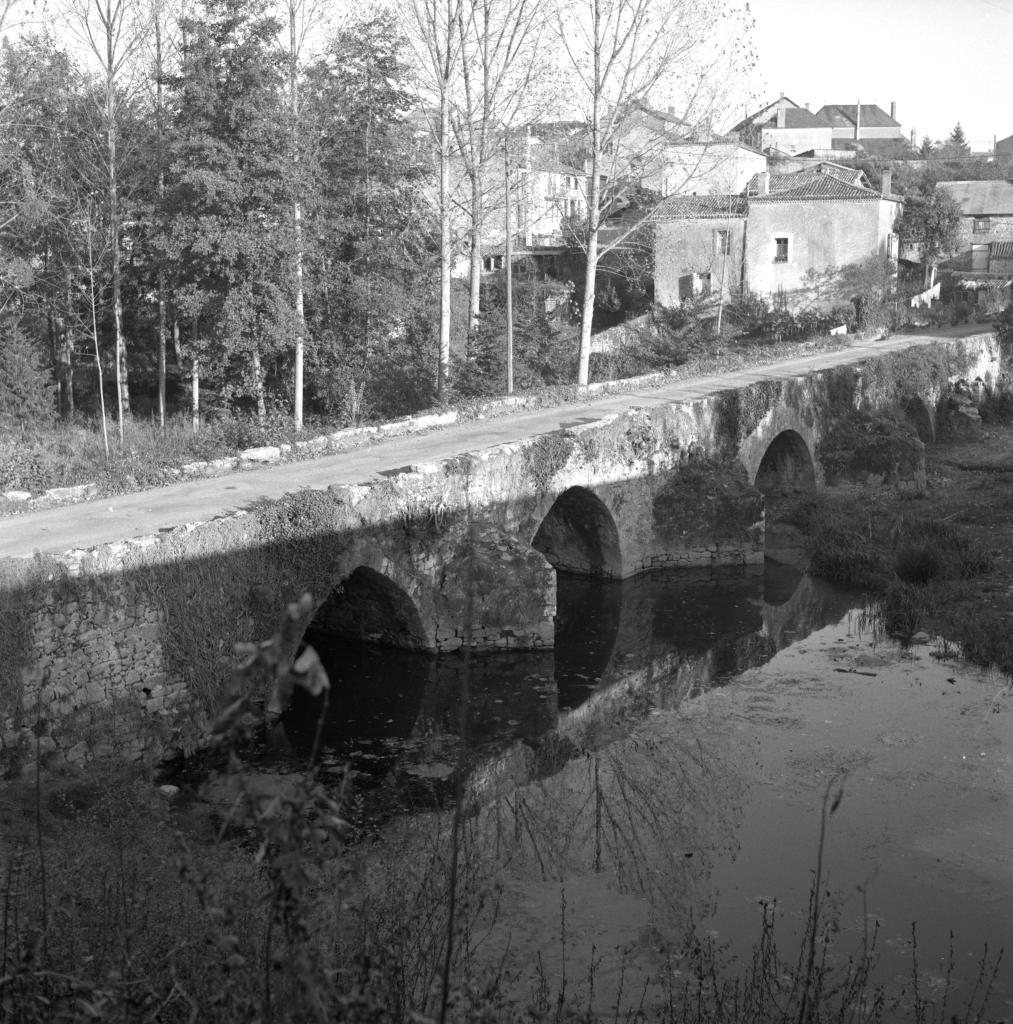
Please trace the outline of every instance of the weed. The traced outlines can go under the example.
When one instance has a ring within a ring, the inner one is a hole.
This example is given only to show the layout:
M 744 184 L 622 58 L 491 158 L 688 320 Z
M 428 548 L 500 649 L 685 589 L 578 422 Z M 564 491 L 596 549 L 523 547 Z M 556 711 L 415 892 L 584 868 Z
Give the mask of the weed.
M 897 575 L 903 582 L 913 584 L 925 584 L 940 573 L 941 569 L 940 561 L 934 549 L 921 544 L 909 544 L 902 547 L 896 552 L 894 569 Z
M 563 429 L 541 436 L 524 447 L 525 468 L 535 482 L 539 492 L 545 491 L 552 479 L 565 467 L 578 443 L 573 435 Z

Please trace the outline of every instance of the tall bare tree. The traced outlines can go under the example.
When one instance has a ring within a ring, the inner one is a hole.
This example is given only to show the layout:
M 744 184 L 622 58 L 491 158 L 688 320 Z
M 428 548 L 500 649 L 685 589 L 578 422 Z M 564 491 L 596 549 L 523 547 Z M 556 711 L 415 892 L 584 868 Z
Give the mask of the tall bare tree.
M 607 248 L 620 244 L 618 236 L 601 245 L 601 227 L 614 207 L 622 187 L 636 185 L 642 172 L 643 136 L 653 131 L 640 115 L 653 102 L 679 112 L 671 118 L 688 134 L 707 130 L 724 91 L 718 86 L 734 77 L 737 52 L 726 45 L 721 23 L 726 12 L 700 0 L 556 0 L 556 27 L 567 61 L 576 105 L 584 125 L 584 145 L 587 173 L 587 217 L 582 240 L 587 260 L 582 302 L 577 384 L 588 384 L 592 321 L 598 265 Z
M 415 51 L 422 91 L 420 103 L 437 150 L 439 168 L 440 272 L 440 313 L 437 378 L 437 397 L 444 398 L 449 380 L 451 309 L 451 275 L 453 259 L 451 175 L 452 129 L 452 113 L 455 90 L 460 86 L 460 56 L 463 44 L 461 33 L 465 0 L 410 0 L 404 10 L 407 35 Z
M 302 162 L 300 156 L 302 147 L 300 82 L 304 67 L 308 37 L 323 25 L 325 14 L 324 0 L 284 0 L 284 27 L 287 31 L 286 47 L 288 56 L 287 83 L 290 121 L 289 140 L 293 178 L 298 182 Z M 293 191 L 292 218 L 293 240 L 293 281 L 294 311 L 296 320 L 293 359 L 293 424 L 296 431 L 303 429 L 304 355 L 306 331 L 304 296 L 304 232 L 301 190 L 298 186 Z
M 477 330 L 480 311 L 480 287 L 482 268 L 482 246 L 488 195 L 499 196 L 503 187 L 497 174 L 495 182 L 487 182 L 487 168 L 494 154 L 503 149 L 500 136 L 535 114 L 539 106 L 538 83 L 548 51 L 541 43 L 546 20 L 545 5 L 539 0 L 463 0 L 459 13 L 462 102 L 453 112 L 452 124 L 470 186 L 470 202 L 468 207 L 470 263 L 469 330 Z
M 147 36 L 151 12 L 129 0 L 66 0 L 71 30 L 84 44 L 99 69 L 102 131 L 104 136 L 105 178 L 104 187 L 109 236 L 110 278 L 115 345 L 119 427 L 121 443 L 123 438 L 123 421 L 130 411 L 130 402 L 122 303 L 122 226 L 119 166 L 120 113 L 123 100 L 138 83 L 132 72 L 134 60 Z

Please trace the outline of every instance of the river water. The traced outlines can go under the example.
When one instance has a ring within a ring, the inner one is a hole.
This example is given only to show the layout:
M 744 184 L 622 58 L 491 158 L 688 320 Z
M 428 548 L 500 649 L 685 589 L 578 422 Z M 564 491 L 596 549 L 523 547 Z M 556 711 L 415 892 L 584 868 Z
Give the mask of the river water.
M 957 1005 L 970 996 L 983 953 L 1013 946 L 1013 703 L 1008 682 L 963 664 L 938 641 L 903 647 L 877 636 L 858 598 L 768 561 L 764 572 L 665 573 L 612 584 L 560 576 L 556 650 L 462 659 L 332 645 L 313 637 L 332 678 L 332 704 L 323 731 L 325 765 L 351 764 L 359 783 L 358 824 L 378 835 L 424 827 L 453 797 L 456 772 L 464 765 L 469 831 L 502 892 L 501 911 L 483 934 L 486 955 L 498 964 L 515 965 L 521 994 L 536 953 L 551 984 L 588 973 L 578 965 L 596 962 L 595 1000 L 608 1007 L 635 991 L 648 1009 L 664 995 L 655 983 L 692 932 L 712 939 L 724 956 L 748 962 L 767 906 L 781 950 L 797 949 L 804 933 L 825 797 L 842 797 L 827 826 L 822 858 L 824 905 L 841 957 L 875 936 L 878 981 L 894 988 L 908 983 L 916 961 L 924 990 L 941 989 L 949 972 Z M 989 1011 L 994 1019 L 1013 1018 L 1013 952 L 997 976 Z M 286 730 L 296 751 L 308 750 L 317 708 L 301 703 L 286 716 Z M 468 714 L 460 715 L 466 674 Z

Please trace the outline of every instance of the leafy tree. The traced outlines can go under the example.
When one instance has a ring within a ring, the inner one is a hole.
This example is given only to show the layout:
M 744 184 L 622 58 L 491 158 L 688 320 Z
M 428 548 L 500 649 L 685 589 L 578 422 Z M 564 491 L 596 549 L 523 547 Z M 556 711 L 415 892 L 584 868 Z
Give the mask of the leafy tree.
M 317 175 L 313 204 L 307 206 L 307 226 L 317 246 L 308 264 L 306 317 L 313 336 L 311 392 L 327 410 L 347 414 L 348 394 L 362 395 L 358 403 L 376 414 L 398 413 L 430 404 L 434 394 L 435 341 L 430 324 L 436 318 L 439 273 L 438 228 L 432 219 L 425 189 L 430 167 L 414 143 L 410 112 L 414 103 L 410 73 L 400 57 L 401 41 L 394 19 L 382 14 L 349 25 L 330 41 L 321 59 L 309 69 L 304 90 L 304 115 L 315 128 L 315 160 Z
M 181 73 L 171 83 L 175 110 L 160 243 L 174 270 L 177 309 L 189 325 L 184 342 L 189 355 L 228 400 L 254 398 L 260 419 L 267 413 L 266 386 L 269 374 L 278 377 L 284 355 L 291 351 L 297 330 L 292 297 L 291 185 L 284 127 L 288 121 L 284 103 L 285 54 L 278 45 L 278 23 L 269 15 L 266 0 L 203 0 L 180 25 L 186 37 Z
M 960 208 L 947 192 L 933 187 L 922 191 L 912 192 L 906 196 L 903 214 L 899 222 L 898 231 L 902 244 L 917 245 L 920 261 L 925 269 L 925 285 L 929 283 L 933 268 L 940 259 L 952 254 L 957 249 L 961 216 Z
M 939 149 L 939 155 L 954 158 L 960 158 L 970 155 L 970 147 L 967 142 L 965 134 L 959 121 L 954 127 L 949 136 Z

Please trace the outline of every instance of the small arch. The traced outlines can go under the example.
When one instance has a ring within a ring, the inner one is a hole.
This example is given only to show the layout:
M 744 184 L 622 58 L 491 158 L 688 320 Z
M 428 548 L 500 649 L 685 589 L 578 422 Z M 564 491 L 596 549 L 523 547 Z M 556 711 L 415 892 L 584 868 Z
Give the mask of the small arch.
M 366 566 L 359 566 L 334 589 L 318 610 L 306 633 L 330 638 L 356 640 L 378 645 L 418 650 L 429 647 L 419 612 L 410 596 L 388 577 Z
M 920 440 L 927 445 L 935 442 L 935 431 L 933 418 L 926 403 L 918 396 L 910 396 L 904 404 L 904 415 L 907 422 L 916 432 Z
M 617 526 L 609 509 L 594 493 L 582 487 L 571 487 L 558 497 L 543 520 L 532 540 L 533 547 L 542 553 L 554 568 L 580 574 L 605 578 L 617 578 L 622 576 L 621 551 Z
M 766 496 L 784 496 L 796 493 L 816 493 L 815 469 L 812 456 L 803 437 L 794 430 L 786 429 L 776 436 L 767 448 L 759 464 L 754 485 Z

